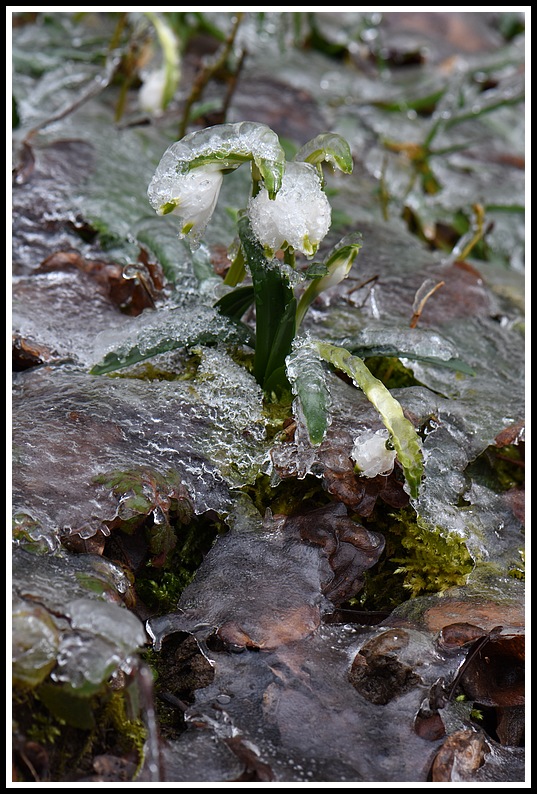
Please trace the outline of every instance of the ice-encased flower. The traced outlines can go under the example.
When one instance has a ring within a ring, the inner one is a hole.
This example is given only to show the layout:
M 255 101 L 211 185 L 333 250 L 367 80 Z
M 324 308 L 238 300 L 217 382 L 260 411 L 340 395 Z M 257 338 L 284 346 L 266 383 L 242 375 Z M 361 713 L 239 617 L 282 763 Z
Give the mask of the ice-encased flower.
M 387 475 L 391 473 L 394 467 L 396 451 L 387 447 L 387 443 L 389 439 L 388 431 L 380 429 L 375 432 L 367 431 L 362 434 L 355 439 L 353 448 L 350 457 L 355 463 L 360 474 L 370 478 L 379 475 Z
M 272 256 L 279 249 L 290 247 L 303 253 L 307 256 L 312 256 L 327 233 L 331 222 L 331 209 L 315 167 L 307 163 L 299 162 L 291 162 L 286 165 L 281 187 L 275 198 L 271 200 L 266 189 L 261 189 L 259 193 L 248 202 L 248 214 L 253 232 L 266 251 Z
M 148 195 L 151 204 L 158 214 L 163 215 L 171 213 L 181 218 L 183 222 L 180 233 L 180 238 L 189 235 L 192 246 L 197 246 L 212 216 L 217 202 L 223 179 L 223 171 L 215 164 L 210 163 L 180 174 L 167 167 L 157 171 L 149 186 Z M 164 180 L 162 173 L 166 169 L 166 177 Z

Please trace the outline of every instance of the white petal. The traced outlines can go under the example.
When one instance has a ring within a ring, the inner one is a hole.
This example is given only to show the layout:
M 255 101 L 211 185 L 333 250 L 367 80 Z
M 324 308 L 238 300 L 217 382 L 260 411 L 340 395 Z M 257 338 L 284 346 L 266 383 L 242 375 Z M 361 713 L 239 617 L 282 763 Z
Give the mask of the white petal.
M 375 432 L 366 431 L 359 436 L 354 440 L 354 445 L 350 456 L 355 463 L 361 475 L 368 477 L 374 477 L 380 474 L 385 475 L 390 474 L 394 467 L 396 454 L 395 450 L 388 449 L 386 443 L 389 438 L 388 430 L 379 430 Z
M 260 243 L 272 253 L 282 248 L 285 244 L 309 256 L 313 255 L 330 228 L 331 216 L 330 205 L 322 188 L 316 168 L 306 163 L 287 163 L 281 187 L 274 200 L 269 199 L 267 190 L 263 189 L 248 203 L 248 212 L 252 229 Z
M 155 210 L 161 214 L 171 211 L 164 208 L 170 205 L 176 205 L 171 212 L 182 219 L 181 237 L 189 235 L 193 246 L 197 245 L 215 209 L 223 179 L 223 172 L 213 165 L 195 168 L 185 174 L 178 174 L 174 171 L 168 171 L 165 179 L 157 172 L 150 183 L 148 194 L 151 203 Z

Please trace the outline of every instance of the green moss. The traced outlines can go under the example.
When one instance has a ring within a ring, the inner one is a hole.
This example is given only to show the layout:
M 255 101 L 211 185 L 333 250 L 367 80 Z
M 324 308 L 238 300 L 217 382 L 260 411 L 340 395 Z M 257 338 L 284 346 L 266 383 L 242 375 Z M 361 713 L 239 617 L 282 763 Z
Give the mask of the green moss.
M 122 751 L 126 753 L 135 749 L 139 761 L 138 766 L 139 769 L 143 760 L 144 743 L 147 736 L 147 731 L 145 726 L 140 718 L 131 719 L 127 714 L 127 707 L 124 689 L 119 691 L 113 692 L 104 710 L 103 718 L 117 733 L 118 743 Z
M 285 426 L 291 421 L 292 415 L 292 401 L 293 399 L 291 394 L 287 394 L 279 400 L 270 400 L 265 398 L 263 406 L 263 414 L 265 419 L 267 438 L 270 440 L 284 437 Z
M 187 569 L 183 567 L 178 574 L 167 571 L 156 572 L 155 575 L 147 578 L 141 576 L 136 584 L 137 593 L 149 609 L 154 610 L 159 613 L 165 613 L 175 610 L 180 596 L 185 587 L 189 584 L 193 577 L 195 572 Z
M 377 565 L 367 572 L 364 589 L 352 605 L 369 610 L 390 611 L 408 599 L 426 594 L 439 593 L 451 587 L 465 584 L 468 575 L 474 569 L 474 563 L 462 538 L 454 535 L 448 535 L 439 528 L 432 529 L 422 524 L 411 506 L 396 512 L 388 512 L 380 505 L 367 524 L 367 528 L 383 534 L 386 540 L 385 552 Z
M 404 577 L 403 585 L 413 597 L 424 594 L 441 592 L 453 586 L 465 584 L 467 576 L 473 570 L 474 562 L 462 537 L 452 534 L 447 534 L 438 527 L 433 530 L 421 524 L 418 517 L 410 515 L 408 509 L 395 516 L 396 521 L 392 527 L 392 532 L 399 537 L 403 553 L 399 556 L 394 556 L 391 560 L 399 565 L 393 573 Z
M 521 560 L 519 565 L 516 565 L 509 569 L 508 574 L 512 577 L 516 579 L 524 581 L 525 579 L 525 549 L 519 549 L 519 552 Z
M 42 745 L 53 745 L 62 734 L 62 729 L 57 722 L 49 715 L 45 715 L 37 713 L 32 724 L 26 734 L 28 739 Z M 59 723 L 63 726 L 66 723 Z
M 156 569 L 150 562 L 136 578 L 135 587 L 138 596 L 151 611 L 155 615 L 165 614 L 176 609 L 179 598 L 183 590 L 192 580 L 203 559 L 214 543 L 217 536 L 228 530 L 224 521 L 214 517 L 207 518 L 199 517 L 186 524 L 175 527 L 176 544 L 172 554 L 168 557 L 162 567 Z

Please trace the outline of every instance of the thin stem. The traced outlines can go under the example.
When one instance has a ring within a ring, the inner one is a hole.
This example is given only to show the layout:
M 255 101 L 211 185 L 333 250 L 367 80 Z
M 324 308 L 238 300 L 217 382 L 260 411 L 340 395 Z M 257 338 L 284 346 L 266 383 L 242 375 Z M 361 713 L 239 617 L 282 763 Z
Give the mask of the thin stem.
M 232 29 L 226 41 L 217 51 L 213 59 L 206 62 L 194 81 L 192 89 L 189 96 L 186 101 L 182 119 L 180 125 L 178 135 L 179 139 L 183 138 L 186 132 L 193 104 L 200 98 L 205 88 L 210 80 L 224 65 L 230 53 L 234 43 L 238 29 L 244 17 L 244 12 L 240 12 L 236 15 Z

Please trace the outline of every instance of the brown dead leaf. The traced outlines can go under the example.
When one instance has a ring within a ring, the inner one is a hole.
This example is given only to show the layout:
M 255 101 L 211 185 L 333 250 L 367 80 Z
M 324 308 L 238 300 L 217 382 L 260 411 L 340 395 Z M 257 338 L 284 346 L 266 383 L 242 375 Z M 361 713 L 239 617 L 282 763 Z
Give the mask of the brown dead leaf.
M 436 755 L 432 767 L 432 782 L 455 782 L 472 780 L 474 773 L 483 765 L 485 756 L 490 750 L 482 733 L 477 732 L 470 729 L 456 731 L 448 737 Z
M 334 604 L 339 604 L 354 596 L 363 587 L 365 571 L 372 567 L 379 559 L 385 544 L 383 536 L 369 531 L 349 518 L 343 505 L 336 504 L 313 511 L 302 516 L 294 516 L 287 520 L 284 530 L 290 536 L 299 536 L 301 540 L 322 548 L 323 553 L 328 559 L 330 570 L 323 583 L 323 592 Z
M 56 251 L 44 260 L 39 267 L 37 272 L 65 271 L 71 269 L 77 269 L 91 276 L 106 296 L 126 314 L 137 316 L 146 308 L 154 308 L 156 299 L 164 286 L 165 280 L 161 265 L 149 262 L 146 252 L 142 251 L 138 262 L 125 267 L 117 263 L 84 258 L 77 250 Z

